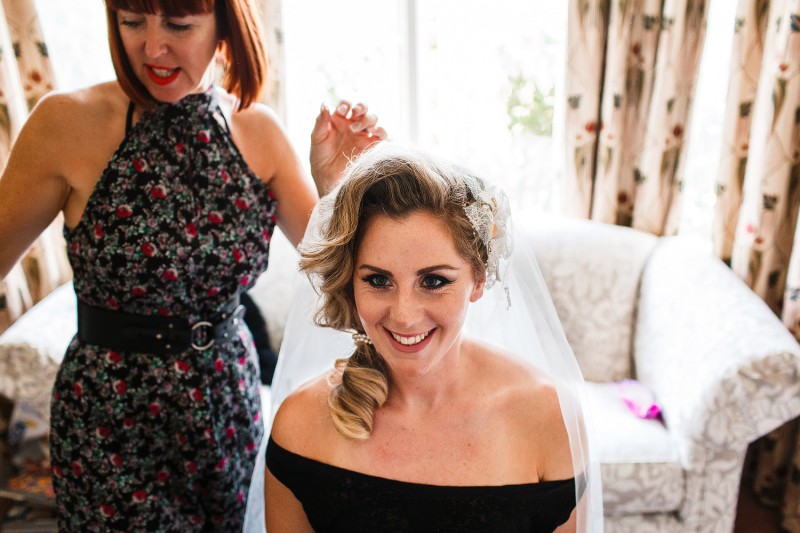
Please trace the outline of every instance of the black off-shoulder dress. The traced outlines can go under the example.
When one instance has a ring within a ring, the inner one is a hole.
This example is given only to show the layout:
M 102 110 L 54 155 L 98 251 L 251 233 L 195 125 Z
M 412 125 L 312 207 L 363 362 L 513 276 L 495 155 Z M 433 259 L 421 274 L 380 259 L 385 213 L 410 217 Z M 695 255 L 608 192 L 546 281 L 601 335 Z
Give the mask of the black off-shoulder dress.
M 316 532 L 370 532 L 471 532 L 550 532 L 568 520 L 575 505 L 575 478 L 535 483 L 498 486 L 442 486 L 403 482 L 364 474 L 322 463 L 290 452 L 270 439 L 266 459 L 267 468 L 278 480 L 290 489 L 302 504 L 311 525 Z

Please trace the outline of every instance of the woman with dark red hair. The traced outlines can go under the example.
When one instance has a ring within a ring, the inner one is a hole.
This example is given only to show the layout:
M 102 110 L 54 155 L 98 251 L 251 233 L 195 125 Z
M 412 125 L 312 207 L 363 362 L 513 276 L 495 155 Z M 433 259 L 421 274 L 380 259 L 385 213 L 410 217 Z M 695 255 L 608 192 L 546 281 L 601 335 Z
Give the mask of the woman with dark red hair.
M 60 531 L 240 531 L 252 469 L 263 433 L 257 363 L 252 337 L 243 321 L 239 297 L 266 268 L 271 236 L 276 223 L 294 245 L 301 239 L 313 206 L 338 180 L 348 158 L 386 136 L 364 105 L 343 103 L 332 113 L 322 108 L 312 134 L 311 168 L 316 187 L 312 186 L 275 115 L 258 100 L 266 76 L 266 60 L 257 15 L 251 0 L 106 0 L 110 47 L 117 80 L 76 91 L 49 95 L 38 104 L 20 134 L 0 182 L 0 277 L 4 277 L 41 231 L 61 212 L 78 302 L 78 332 L 65 355 L 53 390 L 51 445 L 53 475 Z M 217 57 L 226 65 L 220 87 L 212 83 Z

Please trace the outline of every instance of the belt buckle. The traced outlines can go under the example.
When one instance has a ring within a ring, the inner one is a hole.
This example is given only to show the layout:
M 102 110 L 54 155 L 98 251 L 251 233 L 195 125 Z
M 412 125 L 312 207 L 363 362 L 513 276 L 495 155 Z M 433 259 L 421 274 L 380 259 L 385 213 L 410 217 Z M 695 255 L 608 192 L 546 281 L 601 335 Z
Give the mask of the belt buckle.
M 214 344 L 215 340 L 213 332 L 213 324 L 207 321 L 199 321 L 192 325 L 190 335 L 191 347 L 198 351 L 202 351 L 208 349 Z M 201 331 L 201 328 L 208 328 L 208 331 Z M 206 341 L 205 345 L 199 343 Z

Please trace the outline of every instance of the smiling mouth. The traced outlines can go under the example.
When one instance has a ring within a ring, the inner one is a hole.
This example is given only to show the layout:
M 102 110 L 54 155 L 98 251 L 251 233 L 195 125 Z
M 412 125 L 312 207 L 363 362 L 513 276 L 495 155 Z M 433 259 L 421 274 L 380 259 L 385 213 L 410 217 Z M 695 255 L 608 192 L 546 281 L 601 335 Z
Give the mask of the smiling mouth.
M 428 331 L 417 335 L 411 336 L 402 336 L 391 331 L 390 332 L 393 339 L 399 343 L 405 346 L 412 346 L 418 344 L 424 340 L 433 330 Z
M 151 65 L 146 65 L 146 70 L 151 80 L 160 85 L 165 85 L 175 80 L 179 73 L 180 68 L 173 68 Z

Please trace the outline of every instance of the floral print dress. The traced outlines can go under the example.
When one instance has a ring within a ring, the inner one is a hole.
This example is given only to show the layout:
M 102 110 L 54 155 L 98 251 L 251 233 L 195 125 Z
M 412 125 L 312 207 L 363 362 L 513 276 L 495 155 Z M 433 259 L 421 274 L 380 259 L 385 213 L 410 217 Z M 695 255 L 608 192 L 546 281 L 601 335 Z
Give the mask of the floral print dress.
M 57 376 L 52 399 L 51 454 L 60 530 L 80 532 L 107 531 L 241 531 L 250 477 L 262 434 L 259 374 L 252 338 L 242 320 L 234 340 L 200 351 L 190 348 L 174 356 L 111 350 L 73 338 Z M 99 179 L 77 228 L 65 230 L 77 298 L 87 305 L 145 315 L 180 316 L 192 323 L 213 315 L 238 292 L 248 289 L 266 268 L 277 203 L 266 185 L 248 168 L 231 139 L 213 88 L 143 113 L 140 122 L 127 127 L 126 136 Z

